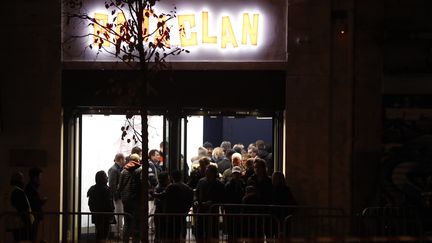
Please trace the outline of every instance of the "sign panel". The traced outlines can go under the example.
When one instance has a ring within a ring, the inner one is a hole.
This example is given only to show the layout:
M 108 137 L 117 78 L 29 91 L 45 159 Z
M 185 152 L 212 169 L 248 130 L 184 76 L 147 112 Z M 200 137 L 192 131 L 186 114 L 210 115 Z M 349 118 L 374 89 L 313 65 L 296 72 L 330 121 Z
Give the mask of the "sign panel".
M 176 17 L 168 21 L 166 25 L 170 28 L 169 47 L 179 47 L 189 52 L 169 57 L 168 61 L 184 62 L 286 62 L 287 42 L 287 0 L 274 0 L 270 1 L 256 0 L 162 0 L 154 7 L 154 14 L 147 15 L 146 23 L 150 31 L 155 30 L 158 23 L 157 16 L 175 11 Z M 112 54 L 115 49 L 114 45 L 107 42 L 103 43 L 105 51 L 98 52 L 97 46 L 90 48 L 94 40 L 93 34 L 101 33 L 97 26 L 90 25 L 88 21 L 75 19 L 70 21 L 63 20 L 63 50 L 62 61 L 67 62 L 81 61 L 79 62 L 101 61 L 111 62 L 120 60 Z M 114 14 L 105 8 L 104 0 L 85 1 L 83 9 L 88 16 L 96 19 L 102 23 L 117 23 L 125 19 L 123 14 Z M 150 36 L 148 41 L 152 41 L 155 36 Z M 114 32 L 116 27 L 112 26 Z

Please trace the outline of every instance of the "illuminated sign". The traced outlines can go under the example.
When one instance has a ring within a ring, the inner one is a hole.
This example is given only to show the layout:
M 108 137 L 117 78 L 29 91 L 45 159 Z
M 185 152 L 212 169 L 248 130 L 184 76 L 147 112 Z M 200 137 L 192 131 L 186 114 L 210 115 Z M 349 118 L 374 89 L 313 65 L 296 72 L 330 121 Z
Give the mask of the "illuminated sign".
M 178 22 L 177 28 L 184 31 L 178 31 L 180 42 L 180 47 L 198 46 L 200 44 L 213 44 L 217 45 L 220 41 L 220 47 L 224 49 L 229 45 L 235 48 L 239 47 L 239 42 L 242 45 L 247 45 L 258 46 L 259 21 L 260 17 L 260 13 L 243 13 L 242 16 L 241 30 L 234 31 L 233 25 L 230 16 L 222 16 L 220 23 L 221 28 L 219 39 L 217 35 L 211 36 L 209 34 L 209 12 L 203 10 L 198 18 L 195 14 L 182 14 L 177 16 Z M 94 18 L 102 25 L 107 25 L 109 18 L 108 14 L 94 13 Z M 92 25 L 94 35 L 104 38 L 103 29 L 100 25 Z M 125 20 L 124 14 L 119 13 L 116 17 L 117 26 L 120 26 Z M 199 42 L 198 38 L 199 34 L 197 28 L 197 18 L 201 20 L 201 41 Z M 148 24 L 150 21 L 150 17 L 144 17 L 145 28 L 149 29 Z M 110 42 L 107 41 L 102 44 L 108 47 L 110 46 Z M 241 32 L 241 42 L 237 39 Z M 116 29 L 116 33 L 120 33 L 120 29 Z M 109 34 L 107 34 L 107 39 L 109 39 Z
M 187 61 L 191 62 L 202 61 L 214 62 L 237 61 L 286 61 L 287 37 L 287 0 L 266 1 L 258 0 L 241 1 L 235 0 L 215 0 L 211 1 L 195 0 L 180 1 L 162 0 L 155 5 L 154 14 L 143 14 L 144 18 L 143 24 L 146 31 L 155 30 L 161 13 L 167 13 L 176 6 L 176 18 L 169 20 L 164 28 L 170 28 L 170 38 L 162 40 L 167 47 L 179 47 L 189 50 L 188 54 L 172 57 L 169 61 Z M 87 34 L 88 38 L 79 41 L 70 48 L 64 48 L 63 61 L 117 61 L 115 57 L 103 52 L 95 54 L 98 48 L 84 49 L 96 41 L 93 36 Z M 112 31 L 120 32 L 119 26 L 127 19 L 122 13 L 113 15 L 104 8 L 103 1 L 87 1 L 88 16 L 92 16 L 102 25 L 113 22 Z M 67 25 L 63 25 L 63 37 L 74 36 L 85 36 L 87 32 L 106 39 L 112 38 L 109 33 L 104 32 L 102 28 L 96 25 L 81 23 L 81 27 Z M 161 36 L 156 31 L 156 35 L 145 36 L 145 41 L 153 41 Z M 105 49 L 116 48 L 107 41 L 103 43 Z

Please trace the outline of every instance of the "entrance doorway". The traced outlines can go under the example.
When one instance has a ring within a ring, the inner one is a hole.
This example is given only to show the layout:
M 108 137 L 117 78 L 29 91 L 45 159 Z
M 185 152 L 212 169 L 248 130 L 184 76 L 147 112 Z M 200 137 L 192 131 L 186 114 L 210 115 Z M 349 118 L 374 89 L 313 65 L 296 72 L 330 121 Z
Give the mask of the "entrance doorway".
M 187 176 L 186 169 L 190 165 L 191 157 L 197 155 L 197 148 L 205 141 L 211 142 L 214 147 L 219 146 L 222 140 L 231 140 L 232 144 L 243 143 L 245 147 L 256 139 L 261 139 L 272 145 L 274 169 L 282 171 L 283 137 L 283 112 L 285 105 L 285 87 L 286 75 L 284 71 L 269 70 L 176 70 L 159 73 L 160 77 L 150 83 L 152 90 L 145 97 L 148 114 L 161 117 L 162 131 L 162 141 L 166 141 L 164 161 L 166 161 L 168 170 L 179 169 Z M 84 162 L 85 151 L 83 139 L 86 135 L 85 128 L 85 115 L 99 115 L 112 116 L 119 113 L 123 117 L 127 114 L 140 114 L 135 107 L 124 107 L 124 94 L 108 92 L 104 88 L 116 87 L 120 90 L 127 90 L 137 75 L 133 70 L 93 70 L 77 69 L 62 71 L 62 106 L 64 111 L 63 142 L 62 193 L 63 212 L 82 212 L 81 204 L 88 204 L 83 196 L 87 189 L 81 181 L 84 168 L 89 162 Z M 81 223 L 80 217 L 72 217 L 64 222 L 63 229 L 73 235 L 79 234 Z M 237 134 L 241 130 L 248 127 L 240 121 L 252 121 L 265 121 L 266 125 L 255 125 L 247 133 Z M 253 135 L 256 131 L 271 130 L 263 135 L 246 138 L 246 134 Z M 200 138 L 193 143 L 191 132 L 201 133 Z M 113 163 L 114 152 L 104 160 L 108 164 Z M 117 136 L 121 135 L 121 124 L 112 131 Z M 150 145 L 149 149 L 158 148 L 159 139 L 155 139 L 154 145 Z M 208 130 L 208 122 L 220 124 Z M 196 123 L 193 118 L 202 119 L 201 122 Z M 90 176 L 90 181 L 94 181 L 94 176 Z M 217 139 L 212 133 L 219 134 Z M 104 164 L 101 169 L 107 170 Z M 90 144 L 102 142 L 98 140 Z M 211 86 L 211 89 L 204 88 Z
M 116 153 L 122 153 L 127 157 L 130 153 L 132 148 L 136 146 L 142 147 L 140 136 L 142 123 L 140 116 L 134 116 L 128 120 L 125 115 L 111 115 L 89 114 L 84 114 L 81 116 L 82 124 L 81 148 L 82 152 L 81 156 L 80 197 L 81 206 L 80 207 L 81 212 L 89 212 L 87 191 L 90 187 L 95 184 L 95 175 L 98 171 L 102 170 L 107 173 L 109 168 L 113 165 Z M 152 115 L 148 117 L 148 145 L 149 151 L 153 149 L 160 150 L 160 144 L 163 140 L 164 129 L 164 117 L 161 115 Z M 188 130 L 187 134 L 188 142 L 188 150 L 196 146 L 202 145 L 203 131 L 203 118 L 199 116 L 195 116 L 188 119 L 188 124 L 195 128 Z M 88 221 L 83 216 L 81 227 L 88 227 Z M 128 132 L 122 136 L 123 131 Z

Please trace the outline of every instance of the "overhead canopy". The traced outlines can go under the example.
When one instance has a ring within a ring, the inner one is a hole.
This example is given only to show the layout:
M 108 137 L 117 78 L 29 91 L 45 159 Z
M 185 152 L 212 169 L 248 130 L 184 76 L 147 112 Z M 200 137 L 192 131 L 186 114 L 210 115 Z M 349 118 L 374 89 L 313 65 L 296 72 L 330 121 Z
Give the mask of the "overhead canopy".
M 178 71 L 162 72 L 153 81 L 148 82 L 149 92 L 146 97 L 138 96 L 143 93 L 141 86 L 144 82 L 137 80 L 138 74 L 132 71 L 126 71 L 64 70 L 62 77 L 62 101 L 63 107 L 89 107 L 93 106 L 112 107 L 126 107 L 139 106 L 144 97 L 148 109 L 199 109 L 242 110 L 279 111 L 284 109 L 285 101 L 285 72 L 281 71 L 211 71 L 207 70 L 193 71 Z M 136 101 L 130 100 L 137 97 Z

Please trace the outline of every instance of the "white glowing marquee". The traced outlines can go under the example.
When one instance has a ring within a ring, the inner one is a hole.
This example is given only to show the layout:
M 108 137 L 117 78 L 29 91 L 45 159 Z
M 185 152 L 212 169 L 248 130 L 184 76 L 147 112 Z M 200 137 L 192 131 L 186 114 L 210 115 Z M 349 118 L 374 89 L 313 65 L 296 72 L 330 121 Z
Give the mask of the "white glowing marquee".
M 154 10 L 157 15 L 161 13 L 168 13 L 175 8 L 177 17 L 166 23 L 171 28 L 169 46 L 174 47 L 179 47 L 187 49 L 189 53 L 171 57 L 170 61 L 200 62 L 205 61 L 211 62 L 242 61 L 252 62 L 261 61 L 286 61 L 287 37 L 287 0 L 282 0 L 181 0 L 160 0 Z M 76 41 L 63 51 L 63 61 L 119 61 L 112 54 L 102 52 L 97 54 L 97 48 L 86 48 L 94 42 L 94 37 L 90 36 Z M 86 3 L 85 7 L 88 15 L 92 16 L 102 23 L 120 21 L 125 18 L 121 15 L 113 15 L 104 8 L 104 1 L 94 0 Z M 84 21 L 63 26 L 63 39 L 72 36 L 84 36 L 89 33 L 95 33 L 99 30 Z M 158 18 L 150 16 L 146 21 L 148 29 L 152 30 L 156 29 Z M 103 48 L 114 49 L 107 41 Z

